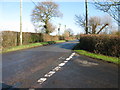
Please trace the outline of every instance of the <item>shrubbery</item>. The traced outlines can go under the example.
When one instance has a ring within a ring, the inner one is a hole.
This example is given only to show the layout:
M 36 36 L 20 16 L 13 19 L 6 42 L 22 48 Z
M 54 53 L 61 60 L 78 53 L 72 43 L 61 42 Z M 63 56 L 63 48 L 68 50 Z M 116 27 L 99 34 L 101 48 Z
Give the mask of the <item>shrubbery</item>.
M 10 31 L 12 32 L 6 31 L 4 32 L 2 32 L 2 47 L 8 47 L 13 46 L 17 46 L 18 41 L 17 37 L 18 39 L 17 35 L 18 37 L 18 33 L 16 32 Z
M 110 56 L 120 57 L 120 36 L 116 35 L 81 35 L 80 40 L 79 49 L 81 49 L 96 53 L 102 54 Z
M 37 33 L 24 32 L 22 33 L 23 37 L 23 44 L 26 44 L 38 42 L 52 41 L 56 41 L 60 39 L 59 38 L 58 36 L 53 36 L 45 34 Z M 20 33 L 19 32 L 9 31 L 3 31 L 2 34 L 2 47 L 8 47 L 15 46 L 19 45 L 20 38 L 19 37 Z
M 26 44 L 39 42 L 54 41 L 63 40 L 67 40 L 76 39 L 73 37 L 66 38 L 63 36 L 53 36 L 46 34 L 38 33 L 24 32 L 22 33 L 23 39 L 23 44 Z M 20 33 L 19 32 L 9 31 L 3 31 L 1 32 L 2 34 L 2 48 L 6 48 L 7 46 L 7 48 L 12 46 L 16 46 L 19 45 L 20 39 Z

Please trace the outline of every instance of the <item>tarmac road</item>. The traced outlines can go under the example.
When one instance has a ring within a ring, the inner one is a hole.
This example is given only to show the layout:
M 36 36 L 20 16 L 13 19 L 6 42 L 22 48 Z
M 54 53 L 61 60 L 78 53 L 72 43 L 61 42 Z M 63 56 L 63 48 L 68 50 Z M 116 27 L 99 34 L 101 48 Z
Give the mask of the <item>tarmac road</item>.
M 2 79 L 3 87 L 16 88 L 118 88 L 118 66 L 114 64 L 105 62 L 76 54 L 71 51 L 71 49 L 79 42 L 75 41 L 70 41 L 72 42 L 68 42 L 62 43 L 46 46 L 23 50 L 2 54 Z M 54 69 L 57 67 L 60 66 L 59 70 Z M 52 74 L 48 75 L 51 70 Z M 63 64 L 62 66 L 63 62 L 65 62 L 64 65 Z M 45 76 L 47 77 L 44 76 L 47 75 L 49 76 Z M 55 71 L 52 70 L 57 70 Z

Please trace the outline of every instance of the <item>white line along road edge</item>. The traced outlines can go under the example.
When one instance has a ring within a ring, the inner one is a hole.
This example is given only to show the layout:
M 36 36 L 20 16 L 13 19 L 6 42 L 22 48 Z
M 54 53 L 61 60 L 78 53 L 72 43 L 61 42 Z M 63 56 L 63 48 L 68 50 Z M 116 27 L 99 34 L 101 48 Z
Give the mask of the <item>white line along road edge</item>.
M 46 80 L 54 74 L 61 69 L 61 67 L 65 65 L 75 54 L 76 53 L 72 53 L 68 58 L 67 57 L 65 61 L 61 63 L 56 67 L 46 74 L 45 74 L 43 78 L 40 78 L 37 82 L 40 84 L 44 83 Z

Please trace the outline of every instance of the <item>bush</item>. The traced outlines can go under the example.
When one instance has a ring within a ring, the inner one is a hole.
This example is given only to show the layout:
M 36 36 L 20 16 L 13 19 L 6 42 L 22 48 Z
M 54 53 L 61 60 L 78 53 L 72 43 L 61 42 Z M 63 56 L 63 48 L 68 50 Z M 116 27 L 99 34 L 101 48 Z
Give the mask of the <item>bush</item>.
M 59 36 L 59 40 L 65 40 L 65 37 L 63 36 Z
M 80 40 L 79 50 L 80 49 L 81 49 L 96 53 L 102 54 L 110 56 L 120 57 L 120 36 L 116 35 L 81 35 Z
M 6 32 L 2 32 L 2 47 L 5 47 L 16 46 L 18 42 L 17 37 L 18 33 L 17 35 L 17 32 L 9 31 L 4 31 Z
M 67 42 L 70 40 L 65 40 Z
M 48 44 L 55 44 L 55 41 L 48 41 Z
M 23 44 L 27 44 L 31 43 L 40 42 L 52 41 L 65 40 L 69 40 L 74 39 L 74 37 L 70 37 L 66 39 L 65 38 L 64 36 L 52 36 L 47 34 L 37 33 L 26 32 L 22 32 L 22 37 L 23 35 L 22 39 L 23 37 L 22 41 L 23 39 Z M 3 48 L 7 48 L 12 46 L 16 46 L 19 45 L 20 39 L 20 33 L 19 32 L 9 31 L 2 31 L 2 40 L 3 38 L 2 42 L 2 46 Z
M 27 44 L 31 43 L 40 42 L 52 41 L 56 41 L 60 39 L 59 38 L 58 36 L 52 36 L 47 34 L 35 33 L 27 32 L 23 32 L 22 34 L 23 38 L 22 41 L 23 39 L 23 44 Z M 19 35 L 20 37 L 20 33 L 19 32 L 9 31 L 2 31 L 2 40 L 3 38 L 2 43 L 2 47 L 4 48 L 8 47 L 7 48 L 12 46 L 16 46 L 19 45 L 20 39 Z
M 43 35 L 40 33 L 31 33 L 31 41 L 29 41 L 33 43 L 36 42 L 43 42 L 44 40 L 43 39 Z

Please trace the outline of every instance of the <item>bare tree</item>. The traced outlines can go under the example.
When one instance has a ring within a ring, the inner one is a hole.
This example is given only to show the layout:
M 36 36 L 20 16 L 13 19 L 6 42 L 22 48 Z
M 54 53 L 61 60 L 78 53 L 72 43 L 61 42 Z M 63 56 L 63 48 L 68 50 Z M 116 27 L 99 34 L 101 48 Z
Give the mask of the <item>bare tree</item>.
M 105 26 L 109 26 L 112 22 L 110 21 L 112 21 L 110 17 L 108 16 L 101 17 L 95 16 L 93 18 L 92 16 L 89 20 L 89 24 L 92 28 L 92 30 L 91 34 L 98 34 L 105 28 L 107 27 Z
M 104 0 L 104 2 L 100 2 L 99 0 L 93 0 L 95 1 L 94 4 L 96 8 L 102 11 L 106 12 L 111 16 L 117 21 L 120 23 L 119 14 L 120 16 L 120 1 L 118 0 Z
M 81 16 L 83 15 L 75 15 L 75 24 L 84 28 L 85 26 L 85 15 Z
M 69 37 L 73 36 L 73 30 L 70 28 L 69 28 L 65 30 L 63 34 L 64 37 Z
M 48 22 L 47 25 L 46 25 L 49 30 L 48 33 L 52 33 L 55 29 L 56 27 L 51 24 L 53 23 Z
M 73 36 L 73 30 L 70 28 L 69 28 L 66 30 L 69 34 L 69 36 Z
M 92 31 L 91 29 L 91 34 L 96 34 L 96 29 L 100 24 L 101 20 L 100 17 L 94 16 L 95 17 L 91 17 L 89 20 L 89 26 L 90 24 Z
M 83 28 L 84 28 L 85 33 L 87 33 L 85 29 L 86 24 L 85 21 L 85 15 L 75 15 L 75 24 Z
M 46 1 L 48 2 L 39 2 L 38 4 L 34 9 L 32 13 L 32 20 L 33 24 L 38 26 L 39 27 L 44 27 L 45 33 L 48 34 L 52 31 L 49 30 L 50 23 L 51 25 L 50 20 L 54 17 L 58 17 L 62 16 L 62 15 L 58 9 L 58 4 L 55 3 L 50 1 Z
M 107 27 L 105 26 L 109 26 L 111 23 L 111 18 L 108 16 L 101 17 L 95 16 L 91 16 L 93 17 L 90 17 L 88 21 L 89 21 L 88 24 L 89 29 L 88 32 L 90 34 L 98 34 L 105 28 Z M 83 16 L 83 17 L 79 15 L 78 17 L 76 14 L 76 24 L 84 28 L 85 28 L 85 16 Z M 85 32 L 86 32 L 86 31 L 85 30 Z
M 72 35 L 72 31 L 69 27 L 69 29 L 66 29 L 63 34 L 64 37 L 70 37 L 71 33 Z
M 70 35 L 70 34 L 66 29 L 63 34 L 64 37 L 69 37 Z

